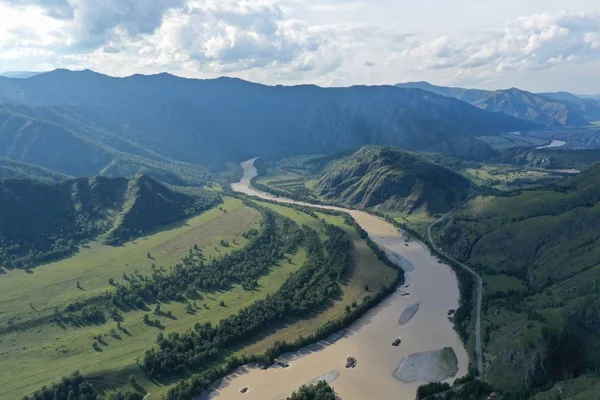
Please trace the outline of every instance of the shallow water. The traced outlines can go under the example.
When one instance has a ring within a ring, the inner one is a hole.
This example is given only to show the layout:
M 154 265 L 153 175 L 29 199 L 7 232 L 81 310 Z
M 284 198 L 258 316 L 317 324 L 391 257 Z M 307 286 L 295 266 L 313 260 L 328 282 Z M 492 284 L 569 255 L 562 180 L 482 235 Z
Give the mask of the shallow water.
M 405 282 L 395 293 L 389 296 L 346 330 L 344 335 L 331 343 L 324 342 L 295 354 L 287 355 L 290 365 L 286 368 L 270 368 L 266 370 L 244 367 L 224 380 L 216 391 L 210 394 L 209 398 L 220 399 L 279 400 L 285 398 L 301 385 L 309 383 L 318 377 L 327 376 L 338 395 L 344 400 L 385 399 L 413 400 L 418 386 L 425 382 L 421 381 L 406 383 L 395 379 L 393 375 L 401 361 L 412 354 L 447 347 L 453 348 L 458 360 L 458 373 L 449 382 L 468 373 L 468 359 L 466 351 L 447 316 L 448 310 L 458 308 L 459 289 L 456 277 L 451 268 L 439 262 L 422 243 L 412 240 L 405 246 L 405 236 L 388 222 L 364 212 L 327 206 L 322 208 L 342 210 L 351 214 L 359 225 L 368 233 L 372 240 L 384 248 L 397 254 L 407 261 L 411 267 L 405 274 Z M 232 185 L 233 190 L 255 196 L 286 203 L 299 203 L 288 199 L 280 198 L 254 190 L 248 185 L 257 172 L 253 165 L 254 159 L 241 163 L 245 173 L 241 181 Z M 399 325 L 398 321 L 403 311 L 415 302 L 419 304 L 418 312 L 404 325 Z M 356 368 L 345 368 L 346 360 L 350 356 L 357 359 Z M 397 337 L 403 340 L 397 348 L 391 345 Z M 399 291 L 410 292 L 409 296 L 402 296 Z M 239 392 L 244 387 L 248 388 L 246 393 Z

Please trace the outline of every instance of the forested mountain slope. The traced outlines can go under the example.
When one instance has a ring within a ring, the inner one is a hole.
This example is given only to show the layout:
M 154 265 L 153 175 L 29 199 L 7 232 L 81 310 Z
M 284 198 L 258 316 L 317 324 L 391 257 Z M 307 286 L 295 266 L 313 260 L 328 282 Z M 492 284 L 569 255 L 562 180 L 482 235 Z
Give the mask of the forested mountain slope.
M 209 176 L 206 169 L 189 163 L 175 161 L 148 149 L 148 143 L 153 143 L 153 138 L 139 132 L 132 132 L 129 138 L 117 133 L 113 133 L 107 125 L 111 119 L 106 120 L 92 112 L 83 113 L 78 109 L 58 106 L 34 107 L 15 105 L 0 105 L 0 156 L 15 161 L 38 165 L 60 173 L 75 176 L 100 175 L 112 177 L 123 176 L 132 177 L 139 172 L 149 174 L 164 181 L 175 184 L 187 183 L 200 184 L 205 182 Z
M 469 201 L 468 207 L 451 218 L 437 230 L 438 242 L 456 257 L 474 267 L 483 274 L 487 286 L 486 339 L 486 377 L 495 386 L 508 392 L 524 394 L 543 388 L 547 385 L 600 367 L 600 350 L 597 339 L 600 329 L 600 293 L 597 283 L 600 277 L 600 165 L 596 165 L 578 176 L 546 189 L 524 191 L 499 197 L 481 196 Z
M 59 173 L 36 165 L 10 160 L 6 158 L 0 158 L 0 180 L 19 179 L 33 179 L 50 182 L 59 182 L 71 178 L 71 176 Z
M 455 87 L 446 87 L 433 85 L 426 82 L 410 82 L 398 84 L 399 87 L 408 88 L 417 88 L 444 96 L 460 99 L 485 110 L 501 113 L 532 122 L 540 126 L 556 127 L 565 126 L 585 126 L 591 124 L 580 112 L 586 108 L 566 100 L 532 93 L 515 88 L 492 91 L 473 89 L 467 89 Z
M 294 86 L 267 86 L 230 78 L 207 80 L 186 79 L 164 74 L 115 78 L 88 71 L 58 70 L 24 79 L 0 78 L 0 140 L 3 144 L 1 156 L 37 164 L 71 175 L 96 174 L 114 171 L 119 174 L 144 167 L 150 172 L 160 171 L 181 174 L 168 167 L 175 160 L 186 163 L 214 166 L 256 155 L 277 152 L 328 152 L 359 147 L 366 144 L 390 144 L 419 150 L 447 137 L 489 134 L 531 128 L 532 124 L 500 114 L 487 112 L 460 101 L 414 89 L 403 89 L 391 86 L 368 87 L 324 88 L 310 85 Z
M 327 199 L 351 206 L 368 207 L 375 207 L 390 211 L 401 211 L 410 212 L 422 208 L 431 213 L 447 211 L 457 204 L 469 194 L 471 182 L 459 174 L 447 168 L 432 162 L 416 154 L 391 147 L 366 146 L 348 158 L 333 164 L 325 170 L 316 187 L 319 194 Z
M 72 179 L 56 183 L 48 183 L 29 179 L 0 181 L 0 266 L 8 268 L 26 268 L 73 253 L 82 240 L 91 239 L 103 233 L 108 233 L 106 239 L 107 243 L 116 244 L 134 238 L 158 226 L 173 222 L 202 211 L 218 202 L 220 197 L 214 192 L 200 189 L 176 189 L 168 187 L 146 176 L 140 175 L 134 179 L 97 177 Z

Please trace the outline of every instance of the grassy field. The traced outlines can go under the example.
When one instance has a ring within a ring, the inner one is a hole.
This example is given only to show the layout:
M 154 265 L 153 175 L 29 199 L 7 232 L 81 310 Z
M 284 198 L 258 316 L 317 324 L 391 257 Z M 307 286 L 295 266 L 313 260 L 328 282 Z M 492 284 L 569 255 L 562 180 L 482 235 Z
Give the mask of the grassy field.
M 286 192 L 290 194 L 306 194 L 310 193 L 313 197 L 318 198 L 315 192 L 311 192 L 316 181 L 315 178 L 305 163 L 312 159 L 320 157 L 320 155 L 299 155 L 278 160 L 276 163 L 272 163 L 265 174 L 257 178 L 256 183 L 261 184 L 276 190 Z
M 492 187 L 502 190 L 529 187 L 558 181 L 564 178 L 565 174 L 548 170 L 539 169 L 527 167 L 496 165 L 483 165 L 478 168 L 468 168 L 464 170 L 466 176 L 478 185 L 483 185 Z
M 427 228 L 431 223 L 435 221 L 436 216 L 429 214 L 422 208 L 411 213 L 386 213 L 392 218 L 401 224 L 405 224 L 416 231 L 422 235 L 426 235 Z
M 242 233 L 259 226 L 260 214 L 257 210 L 244 206 L 239 199 L 226 198 L 221 210 L 217 208 L 178 224 L 119 247 L 113 247 L 94 242 L 71 258 L 37 267 L 31 275 L 19 269 L 0 276 L 0 301 L 2 305 L 0 316 L 0 354 L 2 361 L 0 380 L 5 398 L 18 398 L 77 369 L 88 374 L 134 366 L 137 359 L 154 344 L 158 329 L 146 326 L 142 321 L 143 311 L 133 311 L 124 314 L 125 319 L 122 324 L 130 334 L 110 335 L 110 330 L 116 328 L 116 322 L 76 327 L 56 325 L 48 320 L 56 308 L 62 310 L 70 303 L 92 299 L 112 288 L 108 282 L 109 277 L 120 281 L 122 273 L 149 273 L 152 262 L 163 267 L 174 264 L 195 244 L 202 248 L 207 259 L 246 245 Z M 185 330 L 197 322 L 215 322 L 264 296 L 277 290 L 280 282 L 304 262 L 305 254 L 301 250 L 292 259 L 292 263 L 284 264 L 259 281 L 259 292 L 247 292 L 238 287 L 228 293 L 213 293 L 204 297 L 194 316 L 184 312 L 184 304 L 175 302 L 162 305 L 163 311 L 173 311 L 174 319 L 160 317 L 165 332 Z M 102 333 L 105 342 L 98 353 L 92 347 L 92 337 Z M 224 239 L 238 244 L 220 248 L 219 242 Z M 217 306 L 222 299 L 227 307 Z

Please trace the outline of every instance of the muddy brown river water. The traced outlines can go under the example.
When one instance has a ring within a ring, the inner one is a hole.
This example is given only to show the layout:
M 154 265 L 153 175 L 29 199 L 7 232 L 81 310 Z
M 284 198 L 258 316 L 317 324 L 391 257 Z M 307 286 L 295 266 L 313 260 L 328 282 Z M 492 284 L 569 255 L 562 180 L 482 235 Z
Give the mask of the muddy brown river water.
M 389 223 L 365 212 L 327 206 L 318 207 L 348 212 L 376 243 L 399 257 L 390 257 L 392 262 L 406 266 L 405 281 L 398 289 L 333 340 L 284 356 L 290 366 L 284 368 L 270 368 L 266 370 L 244 367 L 222 381 L 219 387 L 207 396 L 212 399 L 282 400 L 300 386 L 322 378 L 329 381 L 342 400 L 386 399 L 413 400 L 418 386 L 429 380 L 435 380 L 436 365 L 410 365 L 408 369 L 414 368 L 424 380 L 405 383 L 393 376 L 401 362 L 412 354 L 452 347 L 458 362 L 458 372 L 446 383 L 467 374 L 468 358 L 465 349 L 447 316 L 448 310 L 458 308 L 459 291 L 457 279 L 451 267 L 440 263 L 421 242 L 414 240 L 405 245 L 405 236 Z M 250 186 L 250 181 L 256 174 L 252 159 L 241 164 L 245 174 L 239 183 L 232 184 L 232 189 L 238 192 L 284 203 L 301 203 L 257 191 Z M 399 318 L 406 309 L 418 303 L 418 311 L 403 325 L 399 324 Z M 353 357 L 357 360 L 355 368 L 345 368 L 347 357 Z M 415 362 L 425 362 L 436 357 L 414 357 Z M 401 344 L 396 347 L 391 345 L 396 338 L 401 338 Z M 400 292 L 409 292 L 409 296 L 403 296 Z M 403 369 L 408 368 L 405 361 Z

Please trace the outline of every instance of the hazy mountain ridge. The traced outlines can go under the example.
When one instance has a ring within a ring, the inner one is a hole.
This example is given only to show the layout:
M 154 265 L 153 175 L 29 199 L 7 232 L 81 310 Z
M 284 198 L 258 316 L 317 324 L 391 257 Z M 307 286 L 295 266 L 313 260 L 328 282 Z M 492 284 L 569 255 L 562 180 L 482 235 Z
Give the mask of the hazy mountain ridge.
M 25 79 L 0 78 L 0 103 L 4 103 L 4 113 L 26 115 L 25 121 L 0 131 L 2 141 L 11 140 L 9 158 L 42 165 L 68 174 L 97 173 L 115 160 L 114 151 L 126 153 L 127 157 L 135 157 L 161 163 L 170 160 L 206 165 L 221 165 L 225 162 L 278 151 L 312 152 L 333 151 L 356 148 L 366 144 L 388 144 L 415 149 L 428 147 L 433 142 L 453 136 L 491 135 L 506 131 L 531 128 L 531 124 L 499 114 L 489 113 L 465 103 L 419 90 L 402 89 L 391 86 L 357 86 L 345 88 L 323 88 L 309 85 L 293 86 L 268 86 L 230 78 L 206 80 L 185 79 L 166 74 L 115 78 L 88 71 L 57 70 Z M 65 159 L 53 165 L 27 145 L 53 135 L 52 144 L 56 150 L 75 145 L 79 151 L 61 154 Z M 15 132 L 29 125 L 30 119 L 38 124 L 26 144 L 14 140 Z M 78 165 L 77 171 L 61 167 L 68 165 Z
M 597 99 L 589 98 L 583 98 L 568 92 L 553 92 L 549 93 L 540 93 L 540 95 L 560 101 L 564 101 L 576 107 L 578 112 L 586 119 L 591 122 L 600 120 L 600 103 L 598 103 Z
M 88 119 L 88 115 L 78 113 L 74 109 L 62 107 L 33 107 L 17 105 L 0 105 L 0 156 L 13 160 L 41 166 L 59 173 L 75 176 L 99 175 L 132 177 L 139 172 L 144 172 L 170 183 L 179 184 L 183 182 L 202 184 L 208 177 L 207 171 L 201 167 L 176 161 L 159 155 L 136 143 L 137 137 L 127 140 L 96 125 Z M 145 142 L 152 142 L 152 138 L 146 138 Z M 110 121 L 104 122 L 107 126 Z
M 25 79 L 39 74 L 44 73 L 45 72 L 27 71 L 7 71 L 0 73 L 0 77 Z
M 515 88 L 503 90 L 490 91 L 477 89 L 467 89 L 456 87 L 446 87 L 433 85 L 427 82 L 409 82 L 396 85 L 405 88 L 417 88 L 444 96 L 456 98 L 467 102 L 485 110 L 501 113 L 532 122 L 540 126 L 556 127 L 567 126 L 590 126 L 590 122 L 580 113 L 584 113 L 593 120 L 600 113 L 600 109 L 595 102 L 582 100 L 575 102 L 556 96 L 536 94 Z
M 134 238 L 155 227 L 179 220 L 210 207 L 220 200 L 215 192 L 197 189 L 192 192 L 184 192 L 165 185 L 141 174 L 134 179 L 97 177 L 69 179 L 58 183 L 43 182 L 30 179 L 0 181 L 0 266 L 26 268 L 71 254 L 82 240 L 92 239 L 101 234 L 107 233 L 107 243 L 116 244 Z
M 391 147 L 373 146 L 366 146 L 349 157 L 333 164 L 324 171 L 317 184 L 316 189 L 319 194 L 327 199 L 346 205 L 367 208 L 375 207 L 391 211 L 401 211 L 409 213 L 421 208 L 430 213 L 440 212 L 449 210 L 467 196 L 471 187 L 471 182 L 459 174 L 447 168 L 432 162 L 416 154 Z

